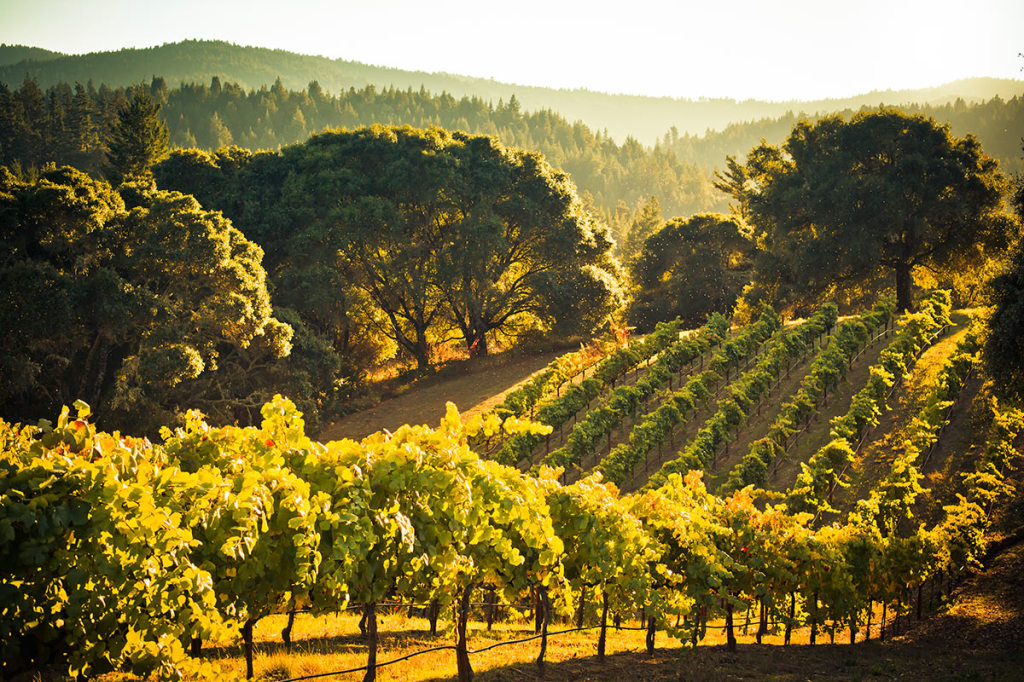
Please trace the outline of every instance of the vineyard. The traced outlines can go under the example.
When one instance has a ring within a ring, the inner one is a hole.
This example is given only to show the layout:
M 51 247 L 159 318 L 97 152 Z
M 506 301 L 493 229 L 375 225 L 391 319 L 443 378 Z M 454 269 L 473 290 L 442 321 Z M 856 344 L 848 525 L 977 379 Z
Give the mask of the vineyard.
M 485 650 L 511 642 L 544 672 L 569 640 L 571 652 L 615 669 L 608 643 L 656 655 L 658 639 L 691 652 L 715 644 L 732 653 L 741 641 L 778 645 L 841 643 L 895 635 L 949 601 L 953 589 L 988 559 L 991 514 L 1011 497 L 1024 415 L 989 395 L 979 362 L 983 323 L 950 309 L 949 293 L 934 290 L 901 316 L 888 298 L 851 317 L 826 302 L 804 320 L 786 321 L 764 306 L 742 327 L 715 313 L 697 330 L 668 321 L 642 339 L 600 341 L 558 358 L 486 414 L 464 421 L 452 403 L 437 428 L 407 425 L 357 441 L 314 441 L 293 403 L 279 396 L 263 407 L 260 427 L 215 426 L 193 411 L 180 428 L 164 428 L 157 441 L 97 429 L 91 407 L 81 402 L 38 426 L 0 422 L 0 610 L 0 675 L 6 678 L 47 668 L 82 678 L 116 671 L 168 680 L 231 675 L 299 680 L 344 672 L 365 679 L 406 679 L 415 663 L 394 659 L 420 655 L 442 674 L 440 659 L 453 660 L 452 674 L 467 681 Z M 336 644 L 346 663 L 333 667 L 290 666 L 288 655 L 316 637 Z M 967 440 L 952 444 L 946 436 L 950 422 L 973 418 Z M 676 663 L 666 662 L 650 678 L 678 679 Z M 240 640 L 245 670 L 224 663 Z M 344 623 L 348 633 L 322 639 L 333 624 Z

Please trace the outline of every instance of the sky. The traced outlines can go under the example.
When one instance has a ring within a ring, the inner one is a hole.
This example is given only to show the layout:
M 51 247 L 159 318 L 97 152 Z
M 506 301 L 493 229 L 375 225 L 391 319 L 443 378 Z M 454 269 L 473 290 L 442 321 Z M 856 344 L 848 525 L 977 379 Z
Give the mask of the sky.
M 187 39 L 214 39 L 413 70 L 462 74 L 518 84 L 659 96 L 779 100 L 842 97 L 877 90 L 928 87 L 975 75 L 1024 80 L 1024 0 L 725 0 L 658 2 L 650 0 L 589 1 L 533 0 L 333 0 L 173 0 L 0 0 L 0 43 L 30 45 L 72 54 L 151 46 Z

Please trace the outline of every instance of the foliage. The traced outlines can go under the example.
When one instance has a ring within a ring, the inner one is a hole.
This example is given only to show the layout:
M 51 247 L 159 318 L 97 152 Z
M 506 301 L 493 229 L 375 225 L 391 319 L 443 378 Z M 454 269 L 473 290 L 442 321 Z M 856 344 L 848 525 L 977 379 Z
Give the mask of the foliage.
M 21 181 L 0 169 L 0 249 L 0 286 L 6 303 L 0 311 L 1 365 L 0 400 L 5 416 L 34 420 L 76 397 L 110 403 L 108 416 L 117 426 L 153 432 L 188 406 L 199 406 L 222 419 L 251 421 L 273 390 L 313 385 L 330 360 L 306 353 L 306 368 L 290 367 L 285 359 L 292 347 L 294 328 L 273 318 L 259 248 L 240 234 L 222 215 L 201 209 L 193 198 L 140 185 L 124 184 L 117 193 L 106 184 L 67 167 L 44 172 L 36 182 Z
M 679 320 L 668 323 L 660 323 L 653 332 L 645 336 L 642 341 L 618 347 L 593 366 L 594 371 L 591 377 L 568 387 L 564 393 L 540 406 L 536 413 L 537 420 L 554 428 L 559 428 L 585 407 L 608 386 L 614 387 L 616 380 L 631 369 L 636 369 L 643 360 L 652 358 L 679 341 Z M 541 441 L 537 435 L 524 434 L 507 440 L 494 458 L 507 465 L 514 465 L 530 457 Z M 722 336 L 726 333 L 727 323 L 721 316 L 712 316 L 698 334 L 702 336 Z
M 683 474 L 692 469 L 702 469 L 711 463 L 719 446 L 723 444 L 730 432 L 737 430 L 746 417 L 746 413 L 737 400 L 742 401 L 749 410 L 751 399 L 743 396 L 745 388 L 740 391 L 722 399 L 717 410 L 706 422 L 690 442 L 681 449 L 675 458 L 668 459 L 648 480 L 647 487 L 659 485 L 671 474 Z M 736 336 L 728 340 L 711 360 L 709 366 L 712 371 L 728 380 L 729 369 L 739 366 L 740 361 L 752 356 L 767 342 L 774 346 L 769 340 L 775 337 L 775 343 L 781 343 L 781 336 L 777 336 L 782 326 L 782 321 L 770 307 L 764 307 L 758 321 L 748 325 Z M 759 366 L 737 379 L 737 385 L 751 387 L 758 386 L 755 392 L 767 389 L 768 385 L 761 379 L 775 370 L 768 370 L 769 364 L 774 365 L 778 360 L 773 357 L 770 362 L 763 359 L 759 362 Z M 828 307 L 826 312 L 807 325 L 821 333 L 830 317 L 834 324 L 835 307 Z
M 898 309 L 907 310 L 912 302 L 913 270 L 920 267 L 942 270 L 982 262 L 988 252 L 1005 248 L 1019 229 L 1014 219 L 1002 212 L 1003 178 L 995 161 L 983 153 L 975 137 L 957 138 L 932 118 L 885 109 L 857 114 L 848 121 L 834 115 L 815 122 L 798 121 L 781 149 L 764 143 L 750 151 L 744 170 L 747 182 L 736 189 L 738 200 L 747 208 L 757 241 L 764 249 L 756 265 L 755 286 L 747 295 L 759 299 L 807 302 L 833 289 L 871 288 L 882 273 L 894 273 Z
M 43 91 L 35 80 L 26 77 L 20 88 L 4 76 L 0 65 L 0 163 L 40 169 L 46 162 L 67 163 L 97 173 L 104 162 L 102 144 L 116 124 L 116 113 L 130 95 L 121 85 L 153 77 L 147 88 L 160 108 L 173 147 L 214 151 L 234 145 L 248 150 L 275 149 L 300 142 L 326 129 L 355 128 L 377 124 L 423 128 L 435 126 L 498 138 L 506 145 L 542 152 L 551 164 L 568 172 L 582 191 L 593 200 L 595 209 L 611 217 L 619 200 L 633 204 L 655 195 L 669 216 L 723 208 L 714 193 L 706 172 L 685 157 L 643 145 L 624 134 L 614 139 L 602 126 L 588 125 L 554 107 L 540 107 L 522 112 L 515 95 L 489 98 L 470 94 L 452 96 L 453 89 L 384 87 L 366 80 L 328 88 L 322 71 L 309 73 L 286 87 L 287 73 L 267 72 L 259 82 L 246 85 L 197 72 L 178 79 L 157 66 L 128 81 L 111 81 L 92 73 L 48 83 Z M 187 60 L 193 64 L 197 56 L 189 51 Z M 22 79 L 26 72 L 20 70 L 14 78 Z
M 727 487 L 738 488 L 751 484 L 764 485 L 770 467 L 785 454 L 789 438 L 817 412 L 819 402 L 845 378 L 847 370 L 853 358 L 879 329 L 887 324 L 894 310 L 894 302 L 890 299 L 882 299 L 859 317 L 845 320 L 838 325 L 827 345 L 817 353 L 808 372 L 793 396 L 783 403 L 776 418 L 769 428 L 765 436 L 753 442 L 748 452 L 730 473 Z
M 1011 253 L 1009 267 L 991 282 L 994 293 L 994 305 L 989 322 L 989 332 L 985 345 L 984 355 L 986 371 L 993 377 L 996 391 L 1005 398 L 1017 401 L 1024 401 L 1024 243 L 1017 245 Z
M 806 463 L 801 463 L 801 472 L 787 494 L 786 502 L 789 509 L 795 512 L 809 512 L 832 511 L 829 503 L 832 491 L 840 484 L 846 465 L 853 460 L 853 454 L 867 430 L 878 424 L 879 416 L 887 409 L 886 402 L 892 386 L 901 381 L 923 350 L 934 341 L 936 335 L 949 321 L 950 296 L 947 291 L 937 290 L 920 301 L 920 312 L 905 314 L 900 320 L 901 328 L 881 354 L 878 362 L 869 369 L 869 375 L 865 385 L 852 397 L 850 406 L 845 414 L 833 418 L 830 424 L 830 442 L 814 453 Z
M 566 440 L 566 445 L 548 454 L 543 463 L 549 466 L 562 467 L 580 464 L 584 456 L 596 450 L 601 438 L 607 436 L 624 421 L 627 415 L 636 415 L 644 404 L 668 383 L 678 373 L 715 345 L 723 342 L 729 325 L 721 315 L 712 315 L 701 330 L 666 347 L 648 367 L 646 375 L 635 384 L 614 389 L 603 403 L 590 411 L 573 428 Z
M 116 185 L 127 179 L 148 176 L 153 165 L 167 156 L 169 135 L 166 124 L 159 117 L 160 105 L 153 100 L 145 86 L 139 86 L 129 91 L 129 100 L 117 110 L 117 121 L 111 130 L 107 144 L 107 175 Z
M 742 220 L 717 214 L 698 214 L 686 219 L 677 218 L 670 221 L 646 239 L 630 267 L 632 281 L 637 290 L 628 313 L 630 322 L 641 328 L 647 328 L 656 320 L 678 316 L 691 323 L 711 312 L 730 313 L 749 278 L 755 247 Z
M 321 134 L 277 154 L 225 151 L 212 157 L 191 151 L 177 152 L 156 170 L 159 183 L 198 193 L 204 205 L 219 208 L 268 250 L 268 266 L 276 283 L 318 279 L 321 291 L 339 293 L 323 302 L 290 300 L 286 303 L 335 342 L 339 354 L 345 355 L 353 337 L 384 333 L 421 367 L 428 365 L 431 344 L 450 338 L 461 338 L 472 353 L 487 354 L 489 338 L 499 333 L 514 336 L 537 325 L 561 335 L 590 334 L 619 303 L 616 265 L 608 255 L 611 246 L 603 227 L 586 213 L 567 177 L 549 166 L 539 155 L 505 147 L 492 138 L 445 131 L 379 127 Z
M 722 499 L 707 492 L 700 471 L 668 475 L 661 485 L 625 498 L 594 476 L 564 487 L 549 469 L 536 478 L 479 458 L 467 448 L 470 436 L 503 426 L 494 414 L 464 424 L 452 405 L 437 429 L 406 426 L 356 442 L 315 443 L 305 435 L 302 415 L 279 395 L 263 407 L 259 427 L 212 427 L 196 412 L 182 429 L 164 431 L 162 444 L 96 430 L 88 406 L 78 403 L 76 420 L 65 407 L 54 426 L 27 427 L 0 421 L 0 557 L 6 569 L 0 577 L 0 653 L 5 677 L 53 663 L 78 676 L 117 670 L 169 680 L 211 676 L 217 671 L 187 656 L 181 643 L 200 638 L 238 636 L 237 624 L 309 599 L 314 611 L 335 610 L 345 603 L 371 604 L 386 596 L 413 604 L 424 598 L 449 603 L 475 585 L 488 584 L 514 603 L 536 587 L 548 587 L 561 609 L 588 589 L 607 595 L 616 614 L 642 607 L 660 627 L 697 644 L 711 619 L 744 610 L 756 599 L 784 623 L 855 627 L 872 600 L 898 600 L 905 590 L 944 572 L 976 564 L 983 552 L 987 505 L 1009 493 L 1003 472 L 1020 458 L 1012 444 L 1024 423 L 1020 413 L 995 404 L 993 426 L 987 449 L 964 479 L 963 491 L 939 525 L 902 535 L 880 531 L 863 512 L 811 533 L 808 515 L 755 505 L 747 488 Z M 958 353 L 935 396 L 947 396 L 970 363 Z M 512 430 L 534 430 L 538 426 L 507 421 Z

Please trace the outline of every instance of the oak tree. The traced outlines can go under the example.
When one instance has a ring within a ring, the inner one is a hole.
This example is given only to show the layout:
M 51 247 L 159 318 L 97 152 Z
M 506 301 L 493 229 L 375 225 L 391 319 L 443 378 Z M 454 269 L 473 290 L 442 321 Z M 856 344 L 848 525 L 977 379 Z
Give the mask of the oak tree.
M 962 268 L 965 256 L 980 260 L 986 249 L 1004 248 L 1012 235 L 1001 208 L 1003 181 L 996 161 L 985 155 L 974 136 L 956 137 L 930 117 L 883 109 L 856 114 L 848 121 L 837 115 L 797 123 L 781 148 L 764 143 L 750 151 L 744 168 L 731 171 L 735 182 L 718 182 L 747 210 L 758 241 L 765 250 L 758 262 L 755 295 L 810 300 L 831 289 L 871 286 L 884 273 L 892 278 L 900 310 L 911 308 L 915 268 L 941 270 L 955 261 Z

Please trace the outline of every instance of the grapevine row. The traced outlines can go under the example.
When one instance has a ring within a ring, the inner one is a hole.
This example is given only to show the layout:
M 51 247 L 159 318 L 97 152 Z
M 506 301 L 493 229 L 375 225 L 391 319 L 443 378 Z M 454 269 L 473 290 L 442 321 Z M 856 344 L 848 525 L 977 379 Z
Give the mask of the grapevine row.
M 497 410 L 520 417 L 526 415 L 539 403 L 549 398 L 563 386 L 590 368 L 594 368 L 594 373 L 604 383 L 619 375 L 629 366 L 629 361 L 637 357 L 646 357 L 657 353 L 676 338 L 683 325 L 679 318 L 670 322 L 658 323 L 655 330 L 638 343 L 634 343 L 633 353 L 617 345 L 611 352 L 605 353 L 600 343 L 558 357 L 528 382 L 508 394 Z
M 726 441 L 730 434 L 741 426 L 750 410 L 764 399 L 782 372 L 792 363 L 804 355 L 809 345 L 834 326 L 837 318 L 837 310 L 834 304 L 825 304 L 819 311 L 794 329 L 779 335 L 765 350 L 755 367 L 745 373 L 730 385 L 729 395 L 721 400 L 716 411 L 675 459 L 667 462 L 651 478 L 649 484 L 656 485 L 672 473 L 684 473 L 691 469 L 703 469 L 710 465 L 719 447 Z
M 888 323 L 895 309 L 894 302 L 889 298 L 876 303 L 871 309 L 858 317 L 839 324 L 828 345 L 815 358 L 808 373 L 791 399 L 785 402 L 765 436 L 752 443 L 748 452 L 730 473 L 726 486 L 729 489 L 737 489 L 751 484 L 763 485 L 767 477 L 769 467 L 784 456 L 792 436 L 818 411 L 819 405 L 846 375 L 847 370 L 856 354 L 870 341 L 873 333 Z
M 855 394 L 846 413 L 833 419 L 830 425 L 830 441 L 813 454 L 807 463 L 801 463 L 801 471 L 787 495 L 787 504 L 791 510 L 818 513 L 831 510 L 830 500 L 846 466 L 853 460 L 855 450 L 868 430 L 877 424 L 879 417 L 886 408 L 886 402 L 890 389 L 902 379 L 920 352 L 934 340 L 934 335 L 949 323 L 950 298 L 947 291 L 937 291 L 921 302 L 919 312 L 906 314 L 902 319 L 902 327 L 887 348 L 883 351 L 877 364 L 871 367 L 865 386 Z
M 243 638 L 251 648 L 253 622 L 268 614 L 302 608 L 323 612 L 361 604 L 370 630 L 370 662 L 375 658 L 376 604 L 394 600 L 464 608 L 474 590 L 490 586 L 509 604 L 534 596 L 560 613 L 570 613 L 585 591 L 619 614 L 645 609 L 650 625 L 697 643 L 711 619 L 725 618 L 729 641 L 734 643 L 733 616 L 755 605 L 789 625 L 809 623 L 813 639 L 819 629 L 848 624 L 853 634 L 874 599 L 894 600 L 934 577 L 975 564 L 984 551 L 985 505 L 1007 491 L 1002 474 L 1019 457 L 1011 444 L 1024 425 L 1021 412 L 997 408 L 986 455 L 966 482 L 966 492 L 938 524 L 900 535 L 866 514 L 814 530 L 806 514 L 754 504 L 748 488 L 720 498 L 706 490 L 700 471 L 668 476 L 661 486 L 625 497 L 593 475 L 566 487 L 547 468 L 535 477 L 481 458 L 468 449 L 468 438 L 500 428 L 543 429 L 492 415 L 463 424 L 453 406 L 437 429 L 407 426 L 356 441 L 318 443 L 306 437 L 301 416 L 287 399 L 278 398 L 264 407 L 261 427 L 212 427 L 193 411 L 182 428 L 163 430 L 159 443 L 96 430 L 86 404 L 38 427 L 0 423 L 0 612 L 0 670 L 5 678 L 52 662 L 81 677 L 119 670 L 166 679 L 209 677 L 216 673 L 184 650 L 189 642 Z M 464 620 L 459 620 L 456 645 L 461 677 L 468 665 Z M 941 314 L 941 302 L 923 305 L 922 329 Z M 889 367 L 903 361 L 910 344 L 886 360 Z
M 620 425 L 627 415 L 636 414 L 642 404 L 669 383 L 676 374 L 703 354 L 714 345 L 722 342 L 728 330 L 728 322 L 720 315 L 713 315 L 699 332 L 677 342 L 666 349 L 649 368 L 644 378 L 634 385 L 617 387 L 604 403 L 588 412 L 586 416 L 576 424 L 568 436 L 566 445 L 548 454 L 543 461 L 546 466 L 579 466 L 584 456 L 596 450 L 601 439 L 607 436 Z M 725 342 L 722 352 L 731 344 L 742 342 L 736 339 Z
M 614 386 L 617 379 L 644 360 L 686 341 L 679 342 L 678 324 L 659 325 L 657 329 L 631 348 L 620 348 L 611 354 L 595 368 L 595 372 L 591 377 L 571 386 L 557 398 L 542 405 L 536 412 L 536 419 L 541 423 L 558 429 L 597 397 L 605 386 Z M 502 447 L 494 456 L 494 460 L 511 466 L 530 459 L 533 453 L 543 438 L 536 434 L 519 434 L 504 441 Z M 722 338 L 729 325 L 722 315 L 709 316 L 708 322 L 695 335 L 698 339 Z

